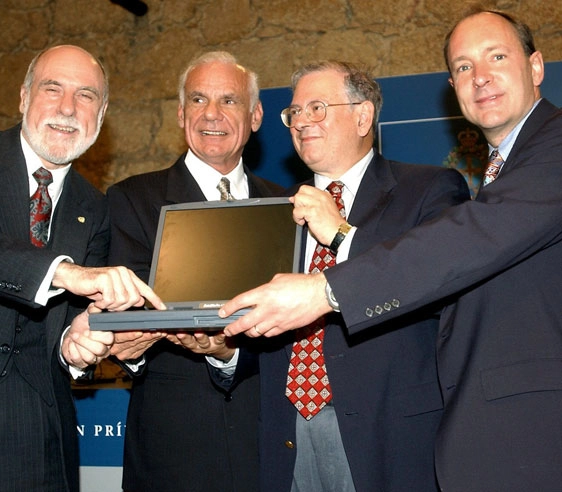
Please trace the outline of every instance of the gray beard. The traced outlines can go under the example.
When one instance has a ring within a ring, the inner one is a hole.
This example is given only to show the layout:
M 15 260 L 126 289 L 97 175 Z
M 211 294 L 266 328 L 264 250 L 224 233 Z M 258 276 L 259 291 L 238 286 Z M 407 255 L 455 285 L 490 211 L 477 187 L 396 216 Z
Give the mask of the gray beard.
M 55 153 L 50 150 L 49 145 L 40 132 L 30 129 L 27 123 L 27 115 L 23 114 L 22 128 L 30 146 L 37 155 L 44 160 L 55 165 L 67 165 L 79 157 L 87 151 L 96 140 L 100 132 L 101 126 L 98 121 L 97 131 L 91 138 L 87 139 L 79 137 L 76 142 L 60 151 Z

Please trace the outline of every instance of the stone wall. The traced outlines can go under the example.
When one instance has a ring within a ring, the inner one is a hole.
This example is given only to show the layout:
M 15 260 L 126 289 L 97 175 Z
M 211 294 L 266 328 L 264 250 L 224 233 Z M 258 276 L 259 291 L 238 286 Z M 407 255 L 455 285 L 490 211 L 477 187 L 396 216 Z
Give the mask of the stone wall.
M 137 17 L 108 0 L 1 0 L 0 30 L 2 37 L 0 48 L 0 130 L 19 122 L 19 89 L 29 62 L 38 50 L 54 44 L 69 43 L 80 45 L 102 59 L 110 75 L 110 106 L 98 142 L 76 165 L 100 190 L 126 176 L 169 166 L 186 147 L 176 121 L 176 88 L 178 76 L 191 57 L 204 51 L 220 49 L 232 52 L 244 64 L 259 72 L 261 87 L 287 86 L 292 71 L 304 61 L 322 58 L 334 58 L 371 64 L 379 77 L 446 70 L 441 56 L 442 39 L 466 4 L 464 0 L 447 1 L 417 0 L 145 0 L 150 10 L 145 16 Z M 489 7 L 503 9 L 524 19 L 534 31 L 537 45 L 547 61 L 562 60 L 562 3 L 558 0 L 500 0 L 487 3 Z

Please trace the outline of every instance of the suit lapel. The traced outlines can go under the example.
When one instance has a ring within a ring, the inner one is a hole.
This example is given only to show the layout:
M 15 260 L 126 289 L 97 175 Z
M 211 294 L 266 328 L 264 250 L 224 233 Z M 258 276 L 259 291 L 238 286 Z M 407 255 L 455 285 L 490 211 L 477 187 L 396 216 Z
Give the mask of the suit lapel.
M 87 249 L 93 220 L 88 204 L 84 199 L 84 193 L 82 193 L 79 181 L 75 179 L 76 171 L 71 168 L 65 179 L 63 190 L 55 211 L 51 230 L 51 234 L 48 246 L 55 251 L 61 251 L 70 256 L 77 259 L 82 258 L 84 253 Z
M 529 116 L 516 139 L 515 143 L 511 151 L 509 156 L 505 162 L 501 172 L 505 174 L 512 166 L 517 160 L 517 157 L 520 152 L 526 145 L 528 140 L 540 129 L 547 119 L 558 111 L 558 108 L 543 98 L 539 103 L 533 112 Z
M 376 152 L 374 157 L 368 166 L 362 179 L 355 198 L 353 207 L 348 218 L 349 223 L 360 228 L 368 226 L 370 238 L 377 237 L 376 230 L 385 209 L 389 204 L 391 197 L 391 193 L 396 184 L 396 180 L 392 174 L 388 161 Z M 358 245 L 355 241 L 351 246 L 350 257 L 353 256 Z
M 249 198 L 257 198 L 261 197 L 268 196 L 270 193 L 263 183 L 258 180 L 250 171 L 245 165 L 244 167 L 244 171 L 248 179 L 249 194 Z
M 185 164 L 185 154 L 183 154 L 169 170 L 165 200 L 170 204 L 199 201 L 205 201 L 205 196 L 194 178 L 188 170 Z
M 8 236 L 22 240 L 29 240 L 29 186 L 25 161 L 20 141 L 20 125 L 2 133 L 0 144 L 0 178 L 4 184 L 4 190 L 0 197 L 0 232 Z

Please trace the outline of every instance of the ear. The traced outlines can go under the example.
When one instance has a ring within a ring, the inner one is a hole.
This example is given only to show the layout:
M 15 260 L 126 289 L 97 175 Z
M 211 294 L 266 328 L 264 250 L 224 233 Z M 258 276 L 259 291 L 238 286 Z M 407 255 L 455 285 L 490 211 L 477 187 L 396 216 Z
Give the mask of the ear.
M 374 118 L 374 106 L 372 102 L 368 101 L 364 101 L 358 108 L 359 113 L 358 116 L 358 132 L 359 136 L 363 137 L 367 136 L 372 129 L 373 122 Z
M 448 81 L 449 83 L 452 88 L 454 88 L 454 82 L 451 76 L 450 78 L 449 76 Z
M 260 128 L 263 118 L 263 109 L 261 101 L 258 101 L 254 110 L 252 114 L 252 120 L 251 127 L 253 132 L 258 132 L 256 131 Z
M 106 102 L 100 110 L 101 112 L 101 116 L 99 120 L 100 124 L 100 128 L 103 123 L 108 105 L 108 102 Z
M 19 110 L 21 114 L 24 114 L 26 106 L 27 106 L 28 102 L 29 93 L 28 93 L 23 85 L 22 85 L 20 89 L 20 101 Z
M 178 106 L 178 110 L 177 114 L 178 124 L 181 129 L 185 128 L 185 113 L 184 108 L 181 103 Z
M 535 51 L 529 58 L 531 66 L 532 73 L 533 83 L 535 87 L 539 87 L 544 79 L 544 63 L 541 51 Z

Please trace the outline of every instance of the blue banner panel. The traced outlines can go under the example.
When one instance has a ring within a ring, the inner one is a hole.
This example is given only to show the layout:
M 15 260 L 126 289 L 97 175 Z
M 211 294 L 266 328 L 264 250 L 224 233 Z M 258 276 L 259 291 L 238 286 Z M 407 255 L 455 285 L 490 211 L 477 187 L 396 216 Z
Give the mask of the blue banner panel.
M 472 189 L 476 188 L 480 179 L 482 152 L 487 153 L 486 143 L 480 132 L 463 118 L 453 90 L 449 85 L 447 72 L 381 78 L 377 80 L 381 87 L 384 101 L 379 122 L 377 145 L 386 158 L 414 163 L 455 166 L 463 172 Z M 282 123 L 279 115 L 282 109 L 290 105 L 292 94 L 288 87 L 261 90 L 261 98 L 264 109 L 264 121 L 258 133 L 253 135 L 247 147 L 244 157 L 247 163 L 260 163 L 252 168 L 257 174 L 287 187 L 310 177 L 311 173 L 300 160 L 293 148 L 289 130 Z M 542 95 L 558 106 L 562 106 L 562 62 L 550 62 L 545 64 L 546 77 L 541 88 Z
M 78 422 L 77 432 L 79 437 L 80 463 L 84 466 L 122 466 L 124 438 L 129 391 L 125 389 L 100 389 L 96 390 L 76 389 L 74 393 Z

